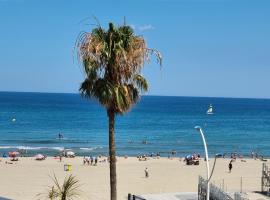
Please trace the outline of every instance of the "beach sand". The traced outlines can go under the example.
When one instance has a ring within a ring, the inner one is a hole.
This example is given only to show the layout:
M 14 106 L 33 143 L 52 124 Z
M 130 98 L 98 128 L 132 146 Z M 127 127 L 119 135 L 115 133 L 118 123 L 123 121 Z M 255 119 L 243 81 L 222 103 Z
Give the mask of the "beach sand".
M 15 164 L 6 164 L 4 158 L 0 163 L 0 174 L 1 180 L 0 193 L 0 197 L 17 200 L 28 200 L 37 199 L 36 195 L 46 191 L 47 187 L 53 185 L 52 179 L 49 177 L 55 174 L 61 182 L 65 177 L 71 173 L 77 177 L 80 181 L 82 194 L 81 199 L 109 200 L 109 164 L 106 162 L 100 163 L 96 166 L 83 165 L 83 157 L 69 158 L 64 158 L 61 163 L 57 158 L 49 157 L 43 161 L 36 161 L 30 157 L 28 158 L 22 158 Z M 206 174 L 205 162 L 202 159 L 199 166 L 188 166 L 183 162 L 176 158 L 172 159 L 165 158 L 155 159 L 151 159 L 147 161 L 140 161 L 136 158 L 118 158 L 117 164 L 118 188 L 118 199 L 121 200 L 127 199 L 127 193 L 138 194 L 150 194 L 163 193 L 186 192 L 197 192 L 198 176 Z M 211 181 L 228 191 L 241 191 L 241 178 L 242 176 L 242 188 L 243 192 L 254 191 L 260 191 L 262 161 L 249 159 L 244 162 L 237 160 L 233 164 L 232 172 L 228 174 L 228 166 L 230 159 L 218 158 L 214 173 Z M 71 164 L 72 168 L 71 172 L 64 171 L 64 164 Z M 149 169 L 149 178 L 145 178 L 144 171 L 146 167 Z M 212 166 L 214 159 L 210 159 L 210 166 Z

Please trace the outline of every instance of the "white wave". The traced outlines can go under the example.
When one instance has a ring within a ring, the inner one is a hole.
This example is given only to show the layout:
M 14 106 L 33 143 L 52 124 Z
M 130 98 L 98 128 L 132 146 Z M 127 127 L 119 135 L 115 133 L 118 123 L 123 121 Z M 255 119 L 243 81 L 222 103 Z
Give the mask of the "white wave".
M 58 137 L 54 139 L 61 140 L 70 140 L 66 137 L 61 138 Z
M 80 150 L 87 151 L 91 151 L 102 148 L 103 147 L 90 147 L 92 148 L 88 147 L 83 147 L 79 148 Z
M 9 149 L 14 148 L 16 147 L 8 146 L 0 146 L 0 149 Z
M 16 146 L 15 148 L 22 150 L 38 150 L 44 148 L 42 147 L 36 147 L 22 146 Z
M 50 149 L 59 151 L 63 151 L 64 149 L 64 147 L 38 147 L 22 146 L 0 146 L 0 149 L 12 149 L 27 150 L 37 150 L 46 149 Z
M 66 148 L 62 147 L 51 147 L 51 149 L 58 150 L 58 151 L 62 151 Z
M 66 149 L 63 147 L 40 147 L 24 146 L 0 146 L 0 149 L 10 149 L 27 150 L 45 150 L 43 149 L 51 150 L 62 151 Z M 96 147 L 84 147 L 78 148 L 82 151 L 92 151 L 97 149 L 101 149 L 104 147 L 98 146 Z

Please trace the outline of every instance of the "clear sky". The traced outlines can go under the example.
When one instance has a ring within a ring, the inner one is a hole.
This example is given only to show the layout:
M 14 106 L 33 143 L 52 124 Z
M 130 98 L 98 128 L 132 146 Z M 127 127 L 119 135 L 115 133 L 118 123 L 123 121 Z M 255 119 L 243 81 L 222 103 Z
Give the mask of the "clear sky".
M 76 38 L 80 31 L 90 31 L 95 21 L 91 16 L 96 16 L 102 25 L 107 26 L 108 22 L 112 21 L 118 24 L 122 24 L 125 15 L 127 23 L 133 26 L 137 34 L 144 35 L 150 47 L 159 49 L 163 55 L 163 67 L 161 71 L 154 59 L 150 65 L 146 65 L 143 73 L 149 79 L 151 95 L 199 96 L 236 97 L 270 98 L 270 1 L 266 0 L 257 1 L 239 0 L 135 0 L 116 1 L 64 0 L 0 0 L 0 91 L 68 92 L 77 93 L 80 83 L 83 79 L 83 75 L 76 59 L 74 59 L 73 51 Z

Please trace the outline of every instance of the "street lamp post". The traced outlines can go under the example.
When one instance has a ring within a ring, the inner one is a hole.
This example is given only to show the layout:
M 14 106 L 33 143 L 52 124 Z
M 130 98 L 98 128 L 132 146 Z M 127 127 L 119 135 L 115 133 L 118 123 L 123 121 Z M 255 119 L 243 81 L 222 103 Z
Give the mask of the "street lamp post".
M 210 178 L 209 175 L 210 177 L 209 165 L 208 152 L 206 143 L 205 139 L 204 134 L 200 126 L 195 126 L 195 129 L 200 133 L 204 144 L 205 154 L 206 159 L 207 175 L 207 196 L 206 200 L 209 200 L 210 190 L 209 183 L 210 185 L 209 178 Z

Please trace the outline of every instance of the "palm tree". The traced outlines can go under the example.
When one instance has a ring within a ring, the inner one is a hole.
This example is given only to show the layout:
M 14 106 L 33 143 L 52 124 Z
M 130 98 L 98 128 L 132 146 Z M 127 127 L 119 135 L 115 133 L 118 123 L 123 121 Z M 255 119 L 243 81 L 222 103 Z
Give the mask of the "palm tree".
M 43 194 L 41 193 L 36 196 L 42 196 L 46 199 L 53 200 L 72 200 L 75 198 L 80 196 L 80 191 L 78 188 L 81 186 L 77 183 L 80 182 L 72 175 L 69 176 L 65 178 L 63 183 L 61 186 L 55 175 L 54 175 L 52 179 L 54 183 L 54 186 L 50 187 L 49 188 L 46 193 Z
M 161 66 L 161 55 L 157 50 L 147 48 L 146 43 L 143 37 L 135 35 L 133 30 L 129 25 L 116 26 L 112 23 L 109 23 L 109 27 L 107 31 L 99 25 L 90 32 L 84 32 L 79 35 L 76 44 L 78 57 L 82 63 L 85 74 L 85 80 L 81 83 L 80 91 L 83 97 L 97 99 L 100 104 L 105 107 L 109 121 L 109 149 L 110 171 L 110 190 L 111 200 L 117 200 L 117 191 L 116 187 L 117 183 L 116 176 L 116 158 L 115 137 L 115 133 L 114 129 L 115 125 L 115 116 L 118 114 L 122 115 L 128 111 L 140 98 L 140 93 L 148 90 L 148 84 L 145 78 L 140 73 L 145 61 L 150 61 L 150 55 L 155 54 L 158 62 Z

